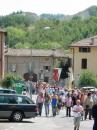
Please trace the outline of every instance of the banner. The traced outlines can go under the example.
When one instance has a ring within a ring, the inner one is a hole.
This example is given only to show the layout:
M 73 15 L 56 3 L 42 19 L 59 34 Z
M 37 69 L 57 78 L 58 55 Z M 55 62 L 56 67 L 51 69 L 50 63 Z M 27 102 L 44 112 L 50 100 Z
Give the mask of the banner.
M 60 76 L 61 72 L 61 68 L 54 68 L 53 71 L 53 78 L 55 81 L 59 81 Z

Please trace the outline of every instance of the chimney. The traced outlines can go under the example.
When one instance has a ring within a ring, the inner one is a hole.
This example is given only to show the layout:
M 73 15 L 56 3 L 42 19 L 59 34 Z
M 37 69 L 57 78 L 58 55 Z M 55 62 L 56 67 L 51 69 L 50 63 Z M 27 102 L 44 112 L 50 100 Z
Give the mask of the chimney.
M 91 37 L 91 41 L 90 45 L 93 45 L 94 43 L 94 37 Z

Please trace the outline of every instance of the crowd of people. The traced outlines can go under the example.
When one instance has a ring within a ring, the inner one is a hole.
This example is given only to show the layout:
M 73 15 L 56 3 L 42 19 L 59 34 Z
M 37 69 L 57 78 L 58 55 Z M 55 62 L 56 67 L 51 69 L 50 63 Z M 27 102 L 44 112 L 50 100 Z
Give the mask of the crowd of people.
M 95 110 L 94 106 L 97 102 L 97 92 L 93 92 L 89 91 L 82 92 L 81 90 L 77 89 L 72 90 L 64 89 L 64 91 L 60 91 L 60 89 L 58 88 L 43 88 L 38 91 L 38 94 L 36 102 L 38 106 L 39 114 L 40 117 L 42 113 L 43 104 L 45 107 L 45 114 L 47 118 L 49 116 L 50 106 L 51 104 L 52 110 L 52 116 L 54 116 L 54 117 L 58 114 L 59 114 L 61 109 L 64 109 L 62 110 L 66 111 L 66 117 L 71 117 L 72 115 L 74 118 L 74 130 L 79 130 L 80 125 L 80 121 L 83 120 L 87 120 L 87 119 L 91 120 L 95 117 L 95 113 L 93 116 L 94 108 Z M 93 130 L 97 130 L 97 126 L 93 128 Z M 73 111 L 73 115 L 72 114 Z
M 79 89 L 76 88 L 72 90 L 64 89 L 64 88 L 53 85 L 50 85 L 46 83 L 41 83 L 34 85 L 34 89 L 31 89 L 30 93 L 33 90 L 34 94 L 37 94 L 37 98 L 36 103 L 38 107 L 39 116 L 43 115 L 42 114 L 43 104 L 45 109 L 45 113 L 46 117 L 48 117 L 50 113 L 50 106 L 52 109 L 52 116 L 54 117 L 58 114 L 59 114 L 61 109 L 65 111 L 66 115 L 64 116 L 69 117 L 73 116 L 74 117 L 74 130 L 79 130 L 81 120 L 85 120 L 89 119 L 90 120 L 94 119 L 94 123 L 93 130 L 97 130 L 97 91 L 83 91 Z M 32 98 L 32 96 L 29 97 Z M 73 115 L 72 114 L 73 112 Z

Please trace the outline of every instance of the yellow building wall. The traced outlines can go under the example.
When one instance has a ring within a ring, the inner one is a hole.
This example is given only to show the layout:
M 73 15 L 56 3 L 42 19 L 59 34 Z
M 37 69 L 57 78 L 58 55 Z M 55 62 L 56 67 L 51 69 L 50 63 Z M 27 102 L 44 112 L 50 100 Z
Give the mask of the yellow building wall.
M 71 63 L 75 66 L 73 66 L 74 70 L 73 74 L 74 73 L 75 84 L 76 83 L 77 84 L 80 74 L 83 70 L 84 70 L 86 69 L 82 69 L 81 66 L 81 62 L 83 58 L 86 58 L 87 60 L 87 69 L 91 71 L 96 75 L 97 75 L 97 47 L 91 47 L 91 51 L 89 53 L 85 52 L 87 53 L 79 52 L 79 47 L 74 47 L 76 48 L 72 48 L 72 62 L 73 60 L 75 61 Z

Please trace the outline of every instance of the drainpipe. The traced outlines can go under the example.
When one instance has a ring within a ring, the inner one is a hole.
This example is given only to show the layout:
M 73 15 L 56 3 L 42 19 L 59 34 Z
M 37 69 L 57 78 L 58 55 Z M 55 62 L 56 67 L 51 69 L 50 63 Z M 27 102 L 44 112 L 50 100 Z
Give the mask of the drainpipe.
M 0 69 L 1 73 L 1 79 L 3 79 L 4 75 L 4 67 L 3 69 L 4 65 L 4 56 L 3 47 L 3 43 L 2 39 L 3 41 L 2 34 L 1 32 L 1 71 Z
M 7 74 L 8 72 L 8 58 L 9 58 L 7 54 Z
M 74 75 L 74 64 L 75 60 L 74 62 L 74 56 L 75 52 L 74 51 L 74 47 L 73 49 L 73 77 Z

